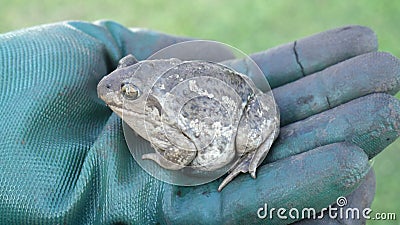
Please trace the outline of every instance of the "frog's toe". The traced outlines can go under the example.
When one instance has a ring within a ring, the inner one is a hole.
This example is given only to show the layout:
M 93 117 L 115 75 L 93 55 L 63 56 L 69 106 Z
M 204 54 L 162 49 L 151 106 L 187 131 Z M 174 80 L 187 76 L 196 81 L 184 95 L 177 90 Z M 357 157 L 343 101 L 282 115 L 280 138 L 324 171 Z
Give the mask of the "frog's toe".
M 251 177 L 255 179 L 256 177 L 256 171 L 251 171 L 250 173 Z
M 231 181 L 237 176 L 241 173 L 245 173 L 249 172 L 249 165 L 253 156 L 253 154 L 246 154 L 246 155 L 239 159 L 231 168 L 232 168 L 230 172 L 226 178 L 222 181 L 218 188 L 218 191 L 220 191 Z
M 256 179 L 256 170 L 258 165 L 256 164 L 257 165 L 252 164 L 253 160 L 249 163 L 248 171 L 252 178 Z

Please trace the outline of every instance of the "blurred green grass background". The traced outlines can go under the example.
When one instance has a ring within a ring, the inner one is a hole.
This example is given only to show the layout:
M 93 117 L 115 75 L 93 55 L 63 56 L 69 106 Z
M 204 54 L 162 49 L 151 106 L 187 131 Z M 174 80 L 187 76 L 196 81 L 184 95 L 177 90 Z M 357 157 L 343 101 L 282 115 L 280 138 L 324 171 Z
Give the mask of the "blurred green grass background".
M 336 27 L 351 24 L 365 25 L 373 29 L 378 35 L 380 50 L 390 52 L 400 58 L 400 1 L 383 0 L 379 1 L 325 1 L 321 0 L 299 1 L 282 0 L 246 1 L 240 0 L 218 1 L 207 0 L 201 1 L 156 0 L 124 1 L 113 0 L 101 1 L 89 0 L 85 1 L 79 0 L 62 1 L 58 0 L 29 1 L 24 0 L 0 0 L 0 33 L 31 26 L 67 20 L 82 20 L 93 21 L 101 19 L 111 19 L 129 27 L 145 27 L 173 34 L 216 40 L 232 45 L 247 53 L 256 52 L 319 32 Z M 376 196 L 371 208 L 376 212 L 395 212 L 400 217 L 400 182 L 398 178 L 400 174 L 400 139 L 390 146 L 375 159 L 374 164 L 377 180 L 377 187 Z M 368 224 L 400 224 L 400 218 L 395 221 L 368 221 Z

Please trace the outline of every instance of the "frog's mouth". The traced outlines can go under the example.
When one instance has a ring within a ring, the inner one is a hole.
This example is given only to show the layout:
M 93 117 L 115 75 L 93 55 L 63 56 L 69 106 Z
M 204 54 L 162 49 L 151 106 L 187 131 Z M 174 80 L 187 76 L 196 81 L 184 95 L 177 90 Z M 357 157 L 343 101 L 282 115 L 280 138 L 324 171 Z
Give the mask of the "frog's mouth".
M 111 105 L 108 105 L 109 108 L 119 116 L 122 117 L 123 113 L 123 109 L 119 107 Z
M 133 111 L 128 110 L 120 107 L 109 105 L 109 108 L 121 118 L 123 122 L 124 122 L 139 135 L 144 138 L 144 139 L 149 140 L 145 124 L 146 119 L 144 114 Z
M 108 105 L 109 108 L 114 112 L 121 118 L 125 121 L 134 121 L 140 119 L 144 119 L 144 115 L 141 113 L 140 113 L 126 109 L 122 108 L 118 106 L 112 105 Z
M 138 113 L 125 109 L 121 108 L 122 107 L 112 105 L 108 105 L 110 109 L 113 109 L 111 110 L 117 114 L 117 115 L 123 119 L 125 118 L 123 117 L 137 117 L 138 115 Z

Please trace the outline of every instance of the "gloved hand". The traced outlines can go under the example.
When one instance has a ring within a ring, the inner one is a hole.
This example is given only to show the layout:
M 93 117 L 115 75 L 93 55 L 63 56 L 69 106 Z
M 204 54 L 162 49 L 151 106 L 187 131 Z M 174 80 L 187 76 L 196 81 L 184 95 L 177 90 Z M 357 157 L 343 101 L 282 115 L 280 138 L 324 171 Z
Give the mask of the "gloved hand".
M 400 61 L 387 53 L 377 53 L 377 41 L 372 31 L 367 28 L 354 26 L 329 31 L 263 52 L 251 55 L 268 77 L 281 113 L 282 131 L 265 161 L 266 165 L 259 167 L 256 180 L 247 175 L 239 176 L 220 192 L 216 191 L 221 180 L 195 187 L 178 187 L 161 182 L 147 174 L 133 159 L 125 143 L 120 119 L 97 98 L 96 87 L 98 81 L 115 68 L 119 59 L 128 54 L 134 54 L 140 61 L 161 48 L 186 39 L 146 30 L 130 30 L 112 22 L 87 23 L 81 22 L 67 22 L 11 32 L 0 36 L 0 145 L 0 214 L 4 224 L 107 224 L 114 223 L 151 224 L 224 224 L 289 223 L 294 219 L 280 220 L 275 214 L 273 218 L 259 219 L 256 211 L 266 203 L 271 207 L 297 208 L 312 207 L 318 211 L 332 203 L 340 196 L 348 195 L 366 180 L 358 195 L 371 201 L 373 178 L 368 161 L 399 136 L 400 103 L 391 95 L 399 91 Z

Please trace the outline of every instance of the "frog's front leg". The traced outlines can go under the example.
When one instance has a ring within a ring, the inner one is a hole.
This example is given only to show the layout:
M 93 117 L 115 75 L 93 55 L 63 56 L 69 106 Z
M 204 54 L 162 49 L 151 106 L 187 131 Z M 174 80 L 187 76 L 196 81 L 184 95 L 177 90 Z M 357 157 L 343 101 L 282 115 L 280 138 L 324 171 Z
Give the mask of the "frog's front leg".
M 179 170 L 185 167 L 185 165 L 180 165 L 167 160 L 161 155 L 157 153 L 150 153 L 142 155 L 142 159 L 145 160 L 152 160 L 160 166 L 166 169 L 171 170 Z
M 183 168 L 192 162 L 195 157 L 197 153 L 196 151 L 179 149 L 180 148 L 173 148 L 166 150 L 161 150 L 154 148 L 156 149 L 156 153 L 150 153 L 142 155 L 142 159 L 145 160 L 152 160 L 162 167 L 169 170 L 179 170 Z

